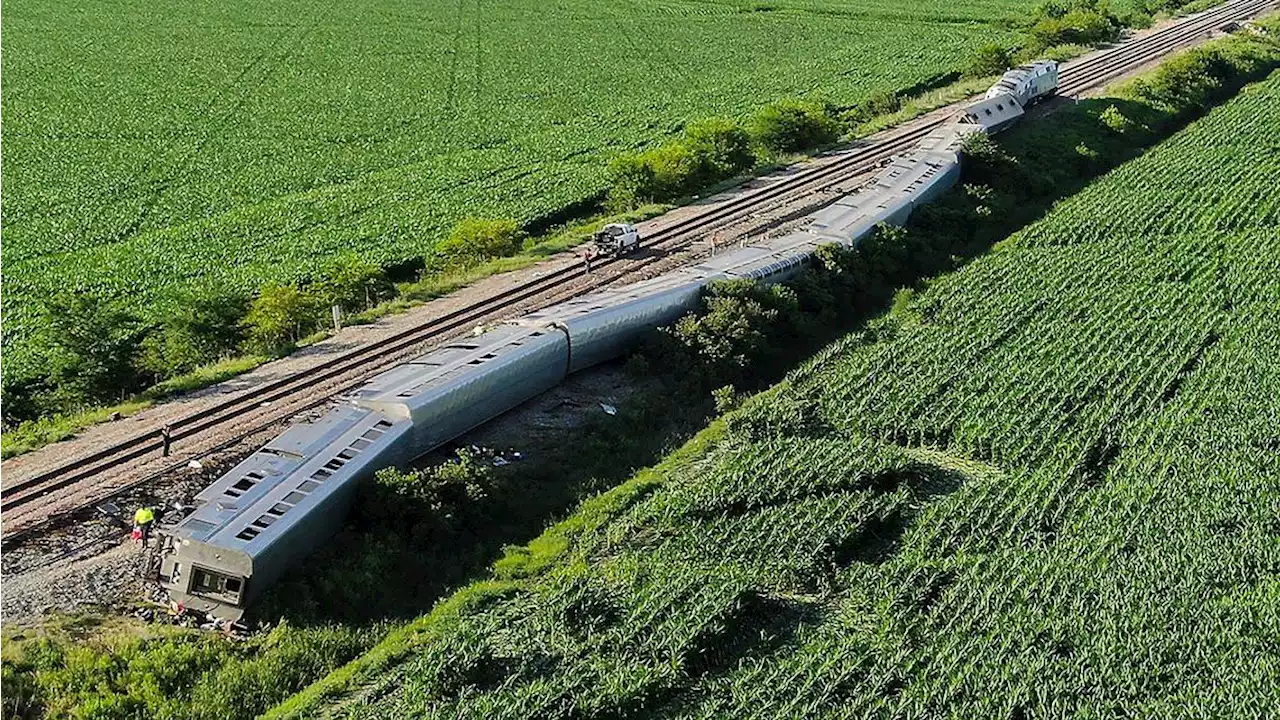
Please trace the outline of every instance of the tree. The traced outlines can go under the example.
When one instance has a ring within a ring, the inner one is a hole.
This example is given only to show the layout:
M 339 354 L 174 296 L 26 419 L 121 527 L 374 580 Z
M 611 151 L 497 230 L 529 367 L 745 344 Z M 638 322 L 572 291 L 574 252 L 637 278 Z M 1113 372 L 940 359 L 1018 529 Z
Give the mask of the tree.
M 754 166 L 756 161 L 751 149 L 750 137 L 746 130 L 728 118 L 712 117 L 691 124 L 686 130 L 684 143 L 703 167 L 700 173 L 702 182 L 713 182 L 732 177 Z
M 436 245 L 428 259 L 428 266 L 440 269 L 471 267 L 492 259 L 513 255 L 522 248 L 523 235 L 518 223 L 512 219 L 484 219 L 468 217 L 458 223 L 449 237 Z
M 655 200 L 655 178 L 653 170 L 646 161 L 642 153 L 628 152 L 611 159 L 607 169 L 610 187 L 608 193 L 608 205 L 613 209 L 619 211 L 633 209 L 644 203 Z
M 270 284 L 263 288 L 252 303 L 243 323 L 248 335 L 247 346 L 252 351 L 270 355 L 280 355 L 291 349 L 298 340 L 315 328 L 322 306 L 315 296 L 291 284 Z
M 754 118 L 751 133 L 756 142 L 771 152 L 798 152 L 835 141 L 839 134 L 838 124 L 834 118 L 832 108 L 823 103 L 786 99 L 766 105 Z
M 339 306 L 346 312 L 359 312 L 392 295 L 394 289 L 381 266 L 352 253 L 338 257 L 326 266 L 316 286 L 325 303 Z
M 42 308 L 42 331 L 36 342 L 43 348 L 47 363 L 48 382 L 61 402 L 70 406 L 120 400 L 139 387 L 140 379 L 133 362 L 145 329 L 139 318 L 116 303 L 106 301 L 84 292 L 62 292 L 49 299 Z
M 1003 73 L 1007 69 L 1013 65 L 1013 59 L 1009 50 L 998 43 L 989 43 L 979 48 L 971 58 L 965 70 L 965 75 L 974 78 L 979 78 Z
M 241 323 L 248 304 L 246 298 L 211 287 L 184 290 L 170 299 L 168 311 L 158 327 L 145 337 L 138 360 L 139 366 L 161 380 L 189 372 L 200 366 L 217 360 L 234 352 L 244 338 L 244 328 Z

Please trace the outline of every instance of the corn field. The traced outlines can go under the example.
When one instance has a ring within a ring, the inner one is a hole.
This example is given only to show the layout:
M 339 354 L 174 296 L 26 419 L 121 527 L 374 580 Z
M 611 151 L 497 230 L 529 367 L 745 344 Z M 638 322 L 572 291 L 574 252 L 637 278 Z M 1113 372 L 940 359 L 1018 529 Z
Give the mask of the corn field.
M 901 0 L 855 3 L 809 0 L 765 4 L 733 1 L 537 2 L 315 3 L 138 2 L 86 7 L 63 0 L 32 0 L 6 12 L 3 232 L 7 361 L 23 359 L 39 299 L 64 287 L 87 289 L 152 313 L 164 290 L 203 279 L 252 293 L 268 281 L 288 281 L 315 272 L 335 256 L 351 250 L 382 264 L 418 259 L 465 216 L 545 219 L 604 191 L 606 161 L 619 152 L 662 141 L 690 121 L 715 114 L 746 116 L 780 96 L 821 94 L 839 104 L 853 104 L 878 91 L 908 88 L 955 69 L 982 43 L 1013 36 L 998 19 L 1030 11 L 1031 0 L 968 0 L 942 8 Z
M 343 709 L 353 717 L 689 717 L 693 718 L 1268 717 L 1280 710 L 1280 223 L 1280 74 L 1276 74 L 1143 156 L 1118 168 L 970 265 L 936 281 L 879 332 L 854 334 L 824 350 L 780 387 L 727 416 L 725 435 L 705 455 L 677 469 L 602 527 L 584 532 L 558 564 L 442 624 Z

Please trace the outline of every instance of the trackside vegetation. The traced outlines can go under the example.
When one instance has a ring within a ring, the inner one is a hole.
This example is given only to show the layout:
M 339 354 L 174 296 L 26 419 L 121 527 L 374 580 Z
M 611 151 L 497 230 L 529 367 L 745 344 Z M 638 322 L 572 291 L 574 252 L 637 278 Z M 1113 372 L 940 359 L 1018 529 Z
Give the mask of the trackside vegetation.
M 119 302 L 105 302 L 89 293 L 56 293 L 42 304 L 46 323 L 33 341 L 50 357 L 42 375 L 5 381 L 3 457 L 8 458 L 71 436 L 87 425 L 141 410 L 154 402 L 224 380 L 326 337 L 332 326 L 331 307 L 339 306 L 343 324 L 361 324 L 436 298 L 489 275 L 524 267 L 579 243 L 606 221 L 635 221 L 659 213 L 665 206 L 647 205 L 631 211 L 560 226 L 532 238 L 511 219 L 464 218 L 446 239 L 409 267 L 384 268 L 350 253 L 336 257 L 314 276 L 295 283 L 270 283 L 253 296 L 240 296 L 209 284 L 185 288 L 166 299 L 164 317 L 148 322 Z
M 566 536 L 532 572 L 512 573 L 547 540 L 507 555 L 513 561 L 381 644 L 371 656 L 285 706 L 276 716 L 632 717 L 1045 716 L 1123 712 L 1248 715 L 1277 702 L 1265 646 L 1276 599 L 1274 393 L 1257 392 L 1280 376 L 1271 317 L 1275 310 L 1276 157 L 1263 150 L 1280 125 L 1280 76 L 1273 77 L 1139 159 L 1128 162 L 971 263 L 923 285 L 882 319 L 830 346 L 781 385 L 721 419 L 719 436 L 686 464 L 659 465 L 661 479 L 606 520 Z M 1186 56 L 1171 67 L 1201 91 L 1159 75 L 1090 110 L 1063 110 L 1073 139 L 1086 144 L 1070 164 L 1105 163 L 1116 131 L 1100 117 L 1111 105 L 1143 132 L 1181 112 L 1173 97 L 1204 102 L 1233 84 L 1209 67 L 1242 60 L 1239 44 Z M 1025 142 L 1038 128 L 999 147 L 973 147 L 975 168 L 1022 168 L 1021 185 L 1043 170 Z M 979 187 L 971 175 L 961 193 L 992 203 L 1010 198 L 1003 186 Z M 932 218 L 905 231 L 931 233 Z
M 935 286 L 955 295 L 980 268 L 1014 261 L 1004 249 L 936 282 L 921 279 L 962 266 L 1096 177 L 1122 166 L 1074 202 L 1095 214 L 1108 203 L 1106 187 L 1119 175 L 1146 192 L 1177 186 L 1194 195 L 1199 187 L 1130 171 L 1187 156 L 1210 183 L 1215 174 L 1196 147 L 1221 147 L 1223 157 L 1238 157 L 1219 117 L 1271 118 L 1270 89 L 1252 91 L 1142 160 L 1121 164 L 1280 62 L 1274 45 L 1257 37 L 1220 41 L 1113 96 L 1066 106 L 990 145 L 970 146 L 963 185 L 905 231 L 881 233 L 853 253 L 825 253 L 815 270 L 780 290 L 731 283 L 712 290 L 705 310 L 672 327 L 629 364 L 641 387 L 614 418 L 605 415 L 523 448 L 530 460 L 498 468 L 467 452 L 414 473 L 385 473 L 363 489 L 349 528 L 270 594 L 256 614 L 272 626 L 240 644 L 202 633 L 147 627 L 122 632 L 6 630 L 3 662 L 6 718 L 252 718 L 306 687 L 274 714 L 315 718 L 332 702 L 413 709 L 415 687 L 424 702 L 456 703 L 462 712 L 519 712 L 502 687 L 541 702 L 538 688 L 560 687 L 571 699 L 644 714 L 662 698 L 743 698 L 743 713 L 789 714 L 747 688 L 800 698 L 786 678 L 828 679 L 807 663 L 850 656 L 832 622 L 884 633 L 848 636 L 864 647 L 937 647 L 901 642 L 926 606 L 944 608 L 973 583 L 968 561 L 990 568 L 1071 525 L 1044 524 L 1044 536 L 1025 536 L 1049 510 L 1065 520 L 1077 501 L 1046 502 L 1033 485 L 980 484 L 1028 474 L 1005 456 L 948 446 L 943 434 L 874 432 L 848 423 L 853 406 L 875 421 L 876 387 L 859 388 L 853 401 L 836 392 L 858 378 L 873 377 L 897 389 L 892 362 L 872 373 L 855 364 L 869 350 L 914 358 L 932 346 L 922 334 L 954 315 L 933 300 Z M 927 519 L 943 512 L 948 525 L 1009 530 L 1011 538 L 956 535 L 962 546 L 952 558 L 905 552 Z M 913 698 L 920 655 L 905 656 L 893 671 L 868 654 L 867 672 L 848 670 L 846 688 L 856 695 L 871 678 L 883 678 L 886 698 Z M 635 673 L 606 695 L 594 670 L 563 680 L 592 657 L 605 669 L 639 658 Z M 528 610 L 545 618 L 555 643 L 601 643 L 598 655 L 581 644 L 527 652 Z M 842 330 L 857 329 L 780 385 L 751 396 Z M 1046 625 L 1063 658 L 1089 657 L 1087 645 Z M 640 598 L 671 622 L 622 642 L 645 616 Z M 1001 378 L 1028 363 L 993 354 L 981 377 Z M 1222 515 L 1228 539 L 1256 536 L 1248 515 Z M 1154 545 L 1136 538 L 1124 567 L 1137 567 Z M 909 366 L 934 379 L 947 371 L 921 359 Z M 986 521 L 1016 507 L 1028 514 L 1019 523 Z M 1213 82 L 1171 76 L 1212 66 Z M 512 635 L 490 632 L 499 615 L 512 620 Z M 735 667 L 777 674 L 741 682 Z M 992 299 L 990 308 L 960 316 L 1005 318 Z M 964 336 L 992 344 L 1002 335 L 982 330 Z M 1219 223 L 1234 228 L 1248 216 L 1223 212 Z M 1105 397 L 1109 383 L 1099 378 L 1090 400 Z M 713 399 L 726 416 L 705 424 Z M 957 398 L 918 407 L 968 407 Z M 1045 263 L 1061 253 L 1055 246 L 1036 254 Z M 1038 334 L 1029 324 L 1005 342 Z M 1126 117 L 1123 133 L 1112 128 L 1115 114 Z M 1048 237 L 1046 230 L 1028 229 L 1020 237 Z M 1253 293 L 1232 296 L 1242 310 Z M 885 608 L 891 623 L 865 609 Z M 1016 504 L 983 505 L 987 496 Z M 554 681 L 528 683 L 540 671 Z M 1203 383 L 1192 373 L 1179 387 Z M 1142 203 L 1128 213 L 1142 223 Z M 998 283 L 979 286 L 996 298 Z M 439 659 L 441 674 L 422 669 Z M 979 615 L 948 611 L 937 618 Z M 1159 177 L 1191 177 L 1174 169 Z
M 418 260 L 466 217 L 511 218 L 527 229 L 557 224 L 596 207 L 607 187 L 606 166 L 615 154 L 659 144 L 699 117 L 747 117 L 772 100 L 824 88 L 835 104 L 852 105 L 872 93 L 906 89 L 947 73 L 981 43 L 1015 34 L 1004 18 L 1026 16 L 1036 0 L 978 0 L 946 10 L 895 0 L 855 8 L 833 0 L 789 0 L 768 7 L 740 0 L 671 3 L 655 0 L 605 7 L 592 0 L 575 0 L 556 6 L 525 0 L 477 8 L 433 0 L 406 6 L 383 0 L 358 8 L 334 0 L 229 6 L 213 0 L 165 4 L 135 0 L 87 11 L 68 0 L 40 0 L 5 15 L 13 64 L 6 68 L 3 256 L 6 295 L 5 374 L 40 371 L 43 359 L 27 343 L 41 326 L 39 300 L 67 289 L 82 291 L 150 320 L 161 318 L 168 294 L 201 281 L 249 296 L 271 283 L 289 285 L 317 275 L 335 258 L 348 253 L 387 268 Z M 80 43 L 81 32 L 101 39 L 101 45 Z
M 723 417 L 680 462 L 659 465 L 604 497 L 627 497 L 606 519 L 574 516 L 495 564 L 491 578 L 469 586 L 347 668 L 278 709 L 272 717 L 609 717 L 1046 716 L 1124 712 L 1255 717 L 1277 706 L 1275 637 L 1280 571 L 1274 544 L 1277 456 L 1271 420 L 1279 411 L 1276 315 L 1277 157 L 1264 149 L 1280 128 L 1280 74 L 1275 74 L 1152 151 L 1116 169 L 957 272 L 939 276 L 894 304 L 896 311 L 826 348 L 783 383 Z M 1102 163 L 1115 130 L 1100 117 L 1112 106 L 1143 131 L 1179 112 L 1174 97 L 1205 102 L 1224 90 L 1223 75 L 1205 68 L 1242 57 L 1220 49 L 1182 57 L 1168 72 L 1187 73 L 1205 93 L 1157 76 L 1100 107 L 1067 112 L 1076 141 L 1094 140 L 1071 162 Z M 972 148 L 976 168 L 1039 170 L 1020 136 L 1004 146 Z M 962 192 L 993 203 L 1009 197 L 1000 185 L 979 190 L 970 175 Z M 928 217 L 905 234 L 932 232 Z
M 267 199 L 245 211 L 217 185 L 220 171 L 237 172 L 260 148 L 247 148 L 245 157 L 134 189 L 81 193 L 94 201 L 34 206 L 36 182 L 6 195 L 5 255 L 12 269 L 6 307 L 3 456 L 8 457 L 69 436 L 87 424 L 217 380 L 324 336 L 335 303 L 355 322 L 399 309 L 487 274 L 520 266 L 563 244 L 555 239 L 529 240 L 549 227 L 608 209 L 627 213 L 652 203 L 681 202 L 735 178 L 757 173 L 845 137 L 865 134 L 980 88 L 984 79 L 1029 56 L 1072 54 L 1116 38 L 1123 28 L 1143 25 L 1178 4 L 1148 0 L 1112 5 L 1094 0 L 1045 3 L 1030 10 L 1014 0 L 987 0 L 962 19 L 989 25 L 984 36 L 1000 42 L 962 50 L 971 26 L 916 10 L 918 22 L 947 32 L 947 41 L 929 45 L 929 58 L 861 67 L 856 93 L 824 76 L 829 96 L 784 97 L 759 107 L 704 93 L 665 126 L 645 107 L 649 129 L 627 146 L 571 153 L 574 162 L 542 162 L 522 174 L 461 161 L 426 181 L 403 186 L 396 173 L 371 172 L 317 188 Z M 847 20 L 845 10 L 724 4 L 715 22 L 745 23 L 753 29 L 822 20 L 825 33 Z M 94 154 L 118 145 L 111 130 L 64 156 L 70 164 L 87 163 L 92 172 L 70 171 L 49 188 L 102 182 L 136 147 L 108 160 Z M 49 164 L 23 165 L 45 130 L 32 131 L 20 123 L 6 129 L 21 178 Z M 378 143 L 372 130 L 341 160 L 315 155 L 326 166 L 393 151 L 394 142 Z M 503 182 L 501 190 L 480 190 L 473 182 L 435 183 L 456 170 Z M 272 168 L 286 176 L 311 171 L 305 152 Z M 401 207 L 379 208 L 390 196 L 429 206 L 416 215 Z M 69 117 L 80 100 L 48 99 Z M 889 36 L 882 30 L 856 41 L 877 46 Z M 191 223 L 185 215 L 199 205 L 212 216 Z M 525 159 L 534 147 L 522 144 L 520 150 L 494 155 Z M 465 214 L 448 199 L 473 193 Z M 552 134 L 581 132 L 554 119 Z M 692 121 L 694 109 L 729 113 Z M 186 257 L 221 258 L 178 268 Z M 270 196 L 272 182 L 248 184 Z M 117 129 L 122 135 L 136 119 L 128 115 Z M 97 213 L 98 228 L 76 214 Z M 385 193 L 364 197 L 385 180 Z M 334 211 L 329 221 L 313 205 Z M 107 197 L 126 196 L 117 208 Z M 859 33 L 871 26 L 857 16 Z M 299 179 L 278 178 L 285 188 Z M 285 133 L 284 145 L 301 140 Z M 380 101 L 365 108 L 376 116 Z M 928 33 L 910 36 L 915 45 Z

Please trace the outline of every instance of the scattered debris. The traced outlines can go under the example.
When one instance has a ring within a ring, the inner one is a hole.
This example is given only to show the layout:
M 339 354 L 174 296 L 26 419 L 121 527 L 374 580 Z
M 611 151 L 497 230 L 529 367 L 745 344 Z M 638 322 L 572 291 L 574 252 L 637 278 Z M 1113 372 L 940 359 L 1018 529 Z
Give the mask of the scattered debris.
M 617 412 L 618 412 L 616 407 L 612 405 L 605 403 L 599 403 L 603 411 L 607 414 L 611 416 L 616 416 Z
M 197 470 L 203 469 L 203 465 L 200 461 L 192 459 L 194 460 L 189 461 L 186 468 Z

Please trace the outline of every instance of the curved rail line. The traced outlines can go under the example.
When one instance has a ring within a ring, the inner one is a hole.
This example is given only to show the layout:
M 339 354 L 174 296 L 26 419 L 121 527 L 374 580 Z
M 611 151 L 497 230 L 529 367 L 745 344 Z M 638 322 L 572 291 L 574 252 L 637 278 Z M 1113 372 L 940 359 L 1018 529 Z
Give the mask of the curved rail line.
M 351 389 L 424 344 L 449 337 L 520 302 L 542 297 L 548 304 L 589 292 L 691 245 L 713 227 L 774 205 L 785 198 L 820 192 L 877 167 L 948 121 L 948 117 L 914 125 L 851 150 L 839 158 L 667 225 L 646 236 L 647 246 L 662 252 L 637 259 L 612 258 L 599 263 L 589 283 L 566 294 L 553 292 L 569 282 L 589 275 L 585 268 L 577 264 L 561 267 L 441 317 L 372 342 L 308 368 L 235 395 L 170 422 L 171 440 L 175 443 L 237 421 L 247 411 L 301 393 L 318 383 L 352 374 L 339 388 L 311 402 L 249 427 L 233 430 L 231 438 L 194 456 L 202 458 L 309 409 L 325 404 L 334 396 Z M 1277 0 L 1238 0 L 1195 15 L 1162 30 L 1063 66 L 1058 95 L 1073 96 L 1157 58 L 1193 38 L 1212 31 L 1233 20 L 1243 20 L 1277 4 Z M 3 487 L 0 511 L 14 510 L 61 490 L 91 479 L 128 462 L 161 452 L 158 427 Z M 106 492 L 68 510 L 13 529 L 2 537 L 7 544 L 91 506 L 135 489 L 187 464 L 191 457 L 186 458 Z

